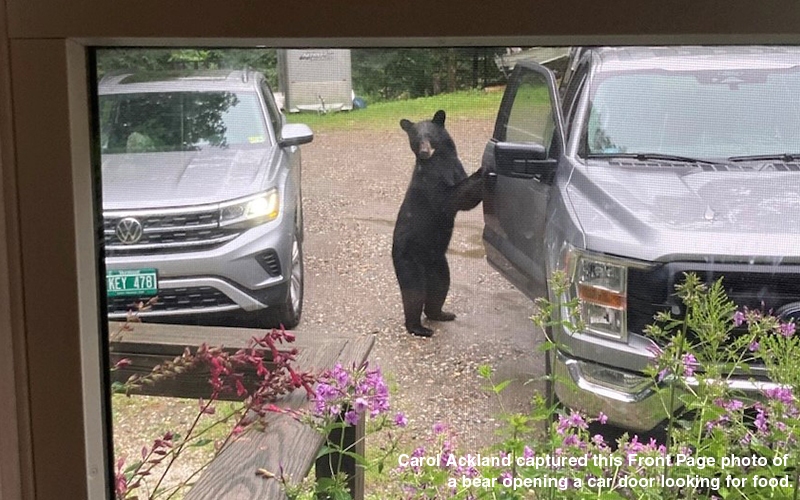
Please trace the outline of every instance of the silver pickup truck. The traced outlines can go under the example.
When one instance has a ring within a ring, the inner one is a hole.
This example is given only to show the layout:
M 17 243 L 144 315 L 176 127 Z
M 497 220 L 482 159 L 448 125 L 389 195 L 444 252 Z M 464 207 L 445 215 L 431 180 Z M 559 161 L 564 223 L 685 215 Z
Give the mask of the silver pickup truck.
M 548 352 L 546 371 L 575 384 L 556 384 L 555 394 L 566 406 L 593 414 L 603 411 L 613 424 L 642 432 L 654 428 L 666 417 L 649 378 L 641 372 L 652 358 L 654 341 L 643 332 L 658 310 L 682 311 L 673 289 L 685 272 L 695 272 L 706 281 L 722 277 L 731 298 L 740 306 L 771 309 L 781 317 L 800 319 L 800 49 L 785 47 L 621 47 L 576 49 L 559 88 L 551 70 L 527 61 L 516 66 L 503 98 L 494 133 L 485 150 L 484 241 L 489 262 L 530 298 L 548 296 L 547 279 L 555 269 L 565 269 L 571 281 L 569 297 L 549 297 L 552 302 L 579 297 L 583 331 L 554 328 L 547 333 L 559 348 Z M 738 389 L 755 393 L 771 385 L 758 365 L 745 377 L 727 381 Z

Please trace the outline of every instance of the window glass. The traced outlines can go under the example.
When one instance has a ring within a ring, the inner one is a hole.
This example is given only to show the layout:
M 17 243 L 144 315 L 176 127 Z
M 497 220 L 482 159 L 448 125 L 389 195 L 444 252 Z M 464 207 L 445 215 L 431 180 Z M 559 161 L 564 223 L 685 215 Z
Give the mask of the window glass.
M 259 104 L 255 93 L 243 93 L 207 91 L 188 92 L 184 91 L 103 94 L 101 86 L 100 95 L 102 149 L 106 153 L 168 152 L 198 150 L 211 147 L 223 148 L 265 143 L 267 139 Z
M 107 339 L 114 460 L 110 467 L 118 500 L 219 498 L 231 492 L 258 492 L 258 498 L 548 498 L 548 488 L 462 487 L 464 478 L 511 477 L 513 462 L 465 469 L 436 460 L 403 465 L 405 457 L 580 458 L 616 453 L 623 468 L 595 464 L 600 478 L 663 474 L 663 468 L 624 467 L 631 449 L 656 453 L 668 442 L 671 450 L 720 450 L 749 457 L 753 451 L 800 456 L 800 446 L 783 431 L 797 427 L 796 399 L 780 384 L 799 384 L 800 253 L 800 49 L 787 47 L 506 47 L 235 49 L 98 49 L 96 134 L 97 244 L 105 279 L 100 290 Z M 597 487 L 581 489 L 585 467 L 545 467 L 577 498 L 597 498 Z M 585 159 L 566 156 L 555 129 L 563 116 L 571 129 L 578 113 Z M 770 460 L 767 466 L 726 468 L 732 477 L 794 477 L 791 465 L 778 467 Z M 565 70 L 569 53 L 581 58 L 559 95 L 550 83 Z M 365 491 L 350 490 L 340 473 L 366 473 Z M 665 404 L 682 423 L 664 429 Z M 677 386 L 693 397 L 659 399 Z M 657 499 L 664 489 L 644 487 L 642 496 Z M 612 451 L 621 426 L 629 435 Z M 523 480 L 537 471 L 517 464 Z M 699 485 L 700 497 L 721 489 Z M 699 470 L 694 479 L 720 478 Z
M 759 69 L 722 71 L 709 70 L 626 73 L 607 75 L 597 84 L 592 96 L 587 138 L 589 153 L 657 153 L 703 157 L 721 157 L 775 154 L 796 151 L 800 148 L 800 69 Z
M 534 142 L 549 147 L 552 141 L 555 125 L 552 102 L 547 80 L 542 74 L 531 71 L 524 71 L 521 75 L 505 128 L 505 139 L 509 142 Z

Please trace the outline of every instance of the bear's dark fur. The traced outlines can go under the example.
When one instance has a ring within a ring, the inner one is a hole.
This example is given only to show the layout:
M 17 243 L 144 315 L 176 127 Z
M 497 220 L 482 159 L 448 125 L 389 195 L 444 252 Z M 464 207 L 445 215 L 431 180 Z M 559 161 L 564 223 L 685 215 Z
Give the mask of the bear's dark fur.
M 445 255 L 452 235 L 456 213 L 460 210 L 470 210 L 482 201 L 482 170 L 478 171 L 468 177 L 457 155 L 455 144 L 444 127 L 445 111 L 438 110 L 431 121 L 413 123 L 404 119 L 399 122 L 408 135 L 411 148 L 416 157 L 414 172 L 399 212 L 393 235 L 392 257 L 403 300 L 406 328 L 412 334 L 429 337 L 434 332 L 421 324 L 422 310 L 430 321 L 449 321 L 455 319 L 455 315 L 442 310 L 450 285 L 449 267 Z

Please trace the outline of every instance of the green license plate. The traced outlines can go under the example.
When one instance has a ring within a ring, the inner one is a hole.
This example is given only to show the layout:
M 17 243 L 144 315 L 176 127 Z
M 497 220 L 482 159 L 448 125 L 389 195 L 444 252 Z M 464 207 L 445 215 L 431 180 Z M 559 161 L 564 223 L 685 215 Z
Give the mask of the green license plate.
M 136 296 L 143 297 L 156 296 L 158 292 L 157 269 L 140 269 L 136 270 L 107 270 L 107 292 L 109 297 L 124 296 Z

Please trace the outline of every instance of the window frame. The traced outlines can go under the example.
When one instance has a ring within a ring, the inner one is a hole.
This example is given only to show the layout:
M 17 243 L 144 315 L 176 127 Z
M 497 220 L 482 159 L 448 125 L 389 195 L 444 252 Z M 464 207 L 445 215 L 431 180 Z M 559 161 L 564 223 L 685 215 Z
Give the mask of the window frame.
M 274 98 L 274 95 L 266 79 L 261 78 L 259 82 L 259 91 L 262 95 L 266 107 L 266 111 L 269 118 L 269 123 L 276 141 L 281 141 L 281 132 L 283 124 L 283 118 L 278 108 Z
M 0 367 L 11 379 L 0 386 L 3 402 L 16 401 L 16 406 L 3 408 L 13 424 L 0 427 L 0 498 L 58 498 L 67 490 L 73 498 L 104 499 L 109 484 L 104 431 L 108 423 L 99 392 L 107 376 L 106 357 L 100 341 L 102 300 L 96 290 L 104 268 L 94 254 L 96 216 L 93 184 L 90 98 L 92 75 L 89 47 L 107 46 L 372 46 L 567 45 L 571 43 L 800 43 L 800 13 L 795 0 L 776 0 L 768 4 L 743 0 L 731 0 L 722 11 L 712 2 L 692 2 L 691 9 L 700 15 L 685 16 L 685 4 L 624 0 L 597 10 L 567 2 L 543 3 L 530 0 L 508 0 L 500 10 L 493 2 L 443 0 L 439 2 L 310 1 L 306 10 L 291 2 L 270 5 L 270 16 L 265 16 L 263 3 L 240 0 L 223 4 L 216 0 L 140 0 L 132 2 L 32 0 L 0 0 L 0 103 L 7 112 L 0 114 L 0 152 L 1 156 L 0 237 L 6 251 L 0 251 Z M 38 286 L 50 279 L 63 292 L 58 302 L 43 302 Z M 42 196 L 52 196 L 59 209 L 48 211 L 41 203 Z M 41 148 L 41 130 L 46 130 L 51 147 Z M 643 19 L 648 20 L 647 34 L 641 29 Z

